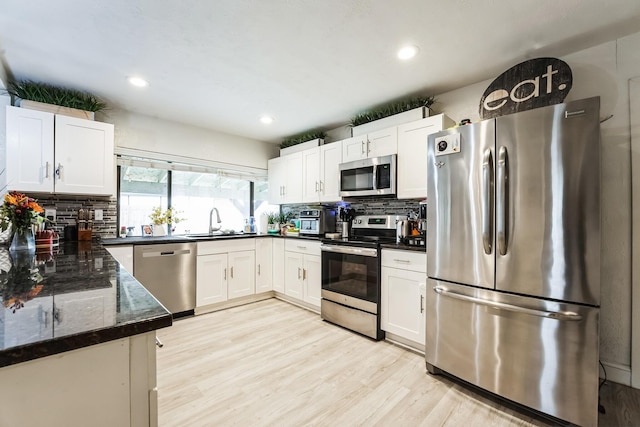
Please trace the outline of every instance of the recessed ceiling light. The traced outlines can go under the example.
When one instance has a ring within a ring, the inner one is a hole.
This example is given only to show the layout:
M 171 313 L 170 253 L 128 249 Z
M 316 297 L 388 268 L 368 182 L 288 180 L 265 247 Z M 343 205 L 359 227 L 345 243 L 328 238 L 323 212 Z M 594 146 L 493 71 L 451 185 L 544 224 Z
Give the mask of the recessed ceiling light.
M 145 79 L 138 77 L 129 77 L 128 79 L 129 83 L 137 87 L 145 87 L 149 85 L 148 81 L 145 80 Z
M 399 59 L 403 60 L 407 60 L 412 58 L 416 56 L 419 50 L 420 49 L 416 46 L 412 45 L 403 47 L 397 53 Z
M 260 118 L 261 123 L 265 124 L 269 124 L 273 123 L 275 119 L 274 118 L 270 116 L 265 115 Z

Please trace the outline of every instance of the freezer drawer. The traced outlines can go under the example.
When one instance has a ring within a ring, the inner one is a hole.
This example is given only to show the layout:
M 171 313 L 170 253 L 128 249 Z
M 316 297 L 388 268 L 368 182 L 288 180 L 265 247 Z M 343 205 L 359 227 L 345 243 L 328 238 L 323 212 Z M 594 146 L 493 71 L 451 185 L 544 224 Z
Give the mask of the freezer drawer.
M 540 300 L 428 279 L 427 285 L 426 348 L 425 357 L 427 364 L 447 372 L 477 386 L 526 406 L 582 426 L 596 426 L 598 413 L 598 334 L 599 308 Z

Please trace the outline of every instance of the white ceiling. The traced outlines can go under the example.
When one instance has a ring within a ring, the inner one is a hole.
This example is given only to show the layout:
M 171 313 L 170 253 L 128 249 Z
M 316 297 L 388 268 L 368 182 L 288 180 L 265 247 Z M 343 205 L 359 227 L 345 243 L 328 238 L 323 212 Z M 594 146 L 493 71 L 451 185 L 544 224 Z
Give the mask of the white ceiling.
M 433 95 L 493 77 L 526 58 L 563 55 L 640 31 L 640 0 L 208 0 L 88 0 L 6 0 L 0 4 L 0 55 L 9 73 L 18 79 L 29 79 L 89 91 L 105 100 L 110 106 L 270 142 L 280 142 L 282 138 L 317 128 L 330 129 L 348 122 L 353 115 L 377 105 L 412 95 Z M 405 63 L 396 59 L 397 49 L 407 43 L 420 46 L 419 56 Z M 151 85 L 141 90 L 127 84 L 127 76 L 142 75 Z M 258 121 L 262 114 L 274 115 L 276 121 L 267 127 Z

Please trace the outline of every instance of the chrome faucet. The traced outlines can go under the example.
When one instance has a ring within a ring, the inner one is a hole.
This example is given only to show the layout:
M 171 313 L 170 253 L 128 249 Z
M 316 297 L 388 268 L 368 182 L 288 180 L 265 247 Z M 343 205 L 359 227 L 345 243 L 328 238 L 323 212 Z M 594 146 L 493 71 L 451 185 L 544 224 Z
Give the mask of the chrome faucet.
M 221 221 L 218 209 L 214 207 L 215 208 L 212 208 L 210 212 L 209 225 L 209 234 L 213 234 L 213 232 L 220 230 L 221 226 L 221 224 L 220 226 Z M 218 224 L 216 228 L 213 227 L 213 216 L 214 210 L 216 214 L 217 224 Z

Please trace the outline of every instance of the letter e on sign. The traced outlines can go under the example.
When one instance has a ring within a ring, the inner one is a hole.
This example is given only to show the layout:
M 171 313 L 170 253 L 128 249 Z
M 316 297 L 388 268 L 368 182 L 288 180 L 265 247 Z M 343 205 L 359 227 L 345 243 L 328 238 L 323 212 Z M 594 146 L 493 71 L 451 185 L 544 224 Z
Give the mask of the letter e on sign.
M 563 61 L 556 58 L 537 58 L 520 63 L 501 74 L 487 87 L 480 101 L 479 110 L 481 119 L 487 119 L 526 110 L 562 103 L 572 87 L 572 72 L 568 65 Z

